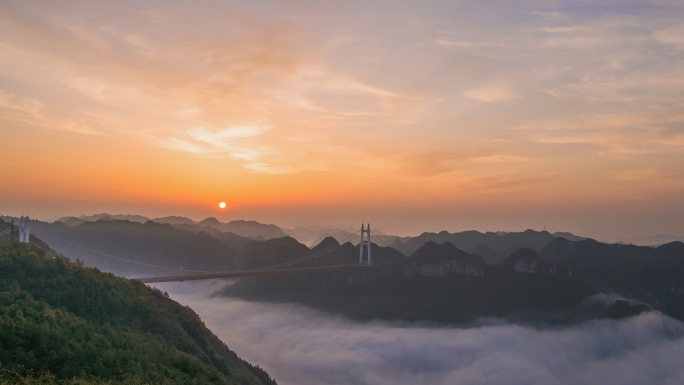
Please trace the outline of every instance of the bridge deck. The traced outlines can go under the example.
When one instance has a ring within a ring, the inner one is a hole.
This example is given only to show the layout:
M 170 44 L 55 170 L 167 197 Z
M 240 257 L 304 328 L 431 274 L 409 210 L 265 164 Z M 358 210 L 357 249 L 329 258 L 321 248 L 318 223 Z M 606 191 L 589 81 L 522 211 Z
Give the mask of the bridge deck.
M 254 277 L 259 276 L 270 276 L 314 272 L 332 271 L 335 270 L 350 266 L 351 265 L 340 265 L 338 266 L 316 267 L 308 268 L 286 269 L 276 270 L 248 271 L 242 271 L 226 272 L 211 274 L 202 274 L 178 276 L 150 277 L 146 278 L 136 278 L 136 280 L 146 283 L 168 282 L 211 279 L 224 278 Z

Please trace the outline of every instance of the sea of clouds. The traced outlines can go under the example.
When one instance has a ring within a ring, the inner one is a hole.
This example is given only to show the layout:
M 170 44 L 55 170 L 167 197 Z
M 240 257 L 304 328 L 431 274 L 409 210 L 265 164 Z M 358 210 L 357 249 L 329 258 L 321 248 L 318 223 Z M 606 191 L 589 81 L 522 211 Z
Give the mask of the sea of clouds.
M 355 384 L 391 385 L 450 384 L 684 384 L 684 323 L 655 312 L 617 321 L 611 320 L 590 321 L 575 326 L 538 328 L 491 321 L 467 328 L 426 326 L 381 322 L 358 323 L 295 304 L 273 304 L 245 301 L 229 298 L 209 298 L 210 293 L 222 287 L 222 283 L 216 281 L 203 283 L 154 284 L 161 289 L 168 291 L 173 299 L 194 309 L 210 329 L 241 357 L 262 367 L 282 385 Z

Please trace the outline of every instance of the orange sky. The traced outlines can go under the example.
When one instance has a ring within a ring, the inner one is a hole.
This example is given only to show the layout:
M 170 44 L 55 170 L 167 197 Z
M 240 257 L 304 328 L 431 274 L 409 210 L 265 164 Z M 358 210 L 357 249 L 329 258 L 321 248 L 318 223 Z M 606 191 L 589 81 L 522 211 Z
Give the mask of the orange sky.
M 439 230 L 520 230 L 528 228 L 572 231 L 598 237 L 641 236 L 665 233 L 684 236 L 684 64 L 684 5 L 676 1 L 584 3 L 559 1 L 404 2 L 233 2 L 214 0 L 188 3 L 171 1 L 122 3 L 24 1 L 0 4 L 0 143 L 5 164 L 0 169 L 0 214 L 35 213 L 38 218 L 98 213 L 133 213 L 151 216 L 186 215 L 198 220 L 211 215 L 223 220 L 254 219 L 287 227 L 315 224 L 354 226 L 369 221 L 388 232 L 407 234 Z M 220 200 L 229 203 L 226 210 L 217 208 Z

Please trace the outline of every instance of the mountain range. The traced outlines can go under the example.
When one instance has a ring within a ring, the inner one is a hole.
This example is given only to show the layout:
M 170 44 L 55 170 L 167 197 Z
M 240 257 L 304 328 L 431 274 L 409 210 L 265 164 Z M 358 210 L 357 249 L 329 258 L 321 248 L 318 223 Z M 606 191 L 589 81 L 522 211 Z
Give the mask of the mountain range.
M 586 301 L 596 293 L 615 293 L 684 320 L 684 244 L 676 242 L 657 247 L 609 244 L 568 234 L 556 234 L 528 230 L 520 233 L 441 232 L 429 233 L 395 242 L 396 248 L 372 244 L 373 260 L 380 265 L 367 269 L 344 269 L 340 271 L 270 279 L 262 278 L 241 282 L 223 294 L 250 299 L 283 300 L 299 302 L 359 318 L 377 318 L 461 322 L 481 316 L 516 317 L 522 314 L 542 322 L 565 322 L 597 316 L 608 316 L 610 305 L 587 310 Z M 189 270 L 224 270 L 262 267 L 297 259 L 317 251 L 338 246 L 340 242 L 329 236 L 312 248 L 289 236 L 267 239 L 246 237 L 221 230 L 225 225 L 210 219 L 201 224 L 162 224 L 150 221 L 143 223 L 103 218 L 95 222 L 85 222 L 77 226 L 34 221 L 32 225 L 37 235 L 44 235 L 52 247 L 68 256 L 86 258 L 88 253 L 50 238 L 57 238 L 110 254 L 152 264 L 167 264 Z M 346 241 L 338 249 L 352 261 L 358 259 L 358 245 Z M 336 298 L 339 293 L 360 293 L 367 289 L 371 291 L 362 297 Z M 460 308 L 447 314 L 438 309 L 446 304 Z M 406 253 L 422 241 L 421 245 L 407 257 Z M 377 286 L 367 284 L 366 280 L 378 280 Z M 411 309 L 409 314 L 392 306 Z
M 502 317 L 513 321 L 541 323 L 565 323 L 603 317 L 620 317 L 633 315 L 653 308 L 684 321 L 684 243 L 675 242 L 655 248 L 629 245 L 610 245 L 591 240 L 574 241 L 557 237 L 540 249 L 522 247 L 496 263 L 487 263 L 480 255 L 463 251 L 448 241 L 440 244 L 429 240 L 408 257 L 389 247 L 384 252 L 394 250 L 394 256 L 389 263 L 366 268 L 347 268 L 336 271 L 276 277 L 263 277 L 239 282 L 222 290 L 221 294 L 245 299 L 281 302 L 295 302 L 358 319 L 381 319 L 406 321 L 471 322 L 480 317 Z M 374 244 L 373 255 L 380 254 L 381 247 Z M 337 242 L 329 238 L 328 243 Z
M 348 238 L 358 230 L 348 229 L 350 228 L 340 228 L 332 226 L 310 226 L 306 227 L 300 227 L 289 229 L 282 229 L 286 234 L 298 240 L 300 242 L 312 246 L 319 244 L 322 240 L 328 237 L 333 237 L 339 242 L 341 242 Z
M 107 221 L 115 221 L 119 220 L 142 223 L 152 222 L 177 226 L 192 231 L 193 226 L 197 226 L 195 232 L 204 231 L 212 232 L 209 228 L 217 230 L 221 232 L 230 232 L 244 237 L 269 239 L 280 237 L 287 235 L 278 226 L 271 224 L 264 224 L 254 221 L 239 220 L 223 223 L 212 217 L 207 218 L 197 223 L 190 218 L 178 216 L 170 216 L 151 219 L 145 216 L 125 214 L 119 214 L 115 215 L 103 213 L 89 216 L 83 215 L 76 217 L 62 217 L 55 222 L 60 222 L 70 226 L 78 226 L 86 222 Z
M 427 242 L 434 242 L 440 244 L 448 242 L 464 251 L 481 255 L 486 263 L 495 263 L 502 260 L 520 248 L 525 247 L 535 249 L 540 249 L 557 237 L 545 231 L 527 230 L 523 232 L 498 233 L 490 232 L 467 231 L 456 233 L 451 233 L 444 231 L 437 233 L 426 232 L 416 237 L 398 239 L 390 245 L 408 256 L 415 252 Z
M 186 224 L 178 225 L 162 224 L 151 221 L 143 223 L 103 218 L 94 222 L 87 222 L 74 226 L 69 226 L 61 222 L 48 223 L 37 221 L 32 221 L 32 230 L 34 234 L 47 240 L 56 250 L 73 259 L 79 258 L 85 261 L 87 266 L 93 266 L 125 276 L 134 276 L 138 273 L 166 274 L 174 271 L 130 270 L 130 266 L 113 258 L 119 258 L 135 261 L 144 264 L 167 267 L 179 271 L 222 271 L 265 266 L 303 257 L 311 252 L 310 248 L 289 236 L 267 239 L 246 237 L 230 232 L 224 232 L 212 226 L 213 220 L 200 224 Z M 347 253 L 357 255 L 356 247 L 349 243 Z M 225 228 L 222 224 L 216 226 Z
M 360 320 L 382 319 L 394 321 L 429 321 L 449 323 L 469 323 L 481 317 L 498 317 L 531 320 L 538 322 L 569 322 L 607 314 L 609 306 L 583 309 L 583 301 L 598 292 L 588 283 L 577 276 L 534 273 L 523 274 L 486 264 L 479 255 L 466 253 L 448 242 L 441 244 L 428 242 L 409 257 L 405 257 L 396 250 L 373 245 L 373 258 L 388 262 L 365 268 L 350 267 L 335 271 L 273 277 L 264 277 L 241 281 L 226 287 L 217 294 L 251 300 L 278 302 L 294 302 Z

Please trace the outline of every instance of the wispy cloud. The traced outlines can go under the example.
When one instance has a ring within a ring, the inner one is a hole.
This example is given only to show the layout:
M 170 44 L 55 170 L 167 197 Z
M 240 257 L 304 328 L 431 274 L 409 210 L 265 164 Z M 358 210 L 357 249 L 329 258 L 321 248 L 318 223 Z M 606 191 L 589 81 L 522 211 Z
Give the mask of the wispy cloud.
M 149 138 L 159 145 L 170 149 L 218 158 L 230 158 L 239 162 L 247 169 L 251 171 L 273 174 L 290 173 L 298 170 L 286 165 L 281 165 L 282 154 L 276 149 L 246 140 L 257 137 L 273 128 L 271 126 L 259 125 L 242 125 L 222 128 L 193 127 L 183 131 L 180 136 L 160 137 L 148 134 Z
M 661 170 L 654 168 L 642 168 L 638 169 L 613 171 L 613 177 L 618 180 L 627 181 L 643 181 L 661 178 L 665 175 Z
M 61 130 L 90 135 L 97 135 L 101 134 L 98 130 L 94 129 L 82 120 L 73 118 L 62 120 L 45 116 L 43 112 L 44 104 L 40 101 L 31 97 L 19 98 L 12 93 L 0 90 L 0 118 L 5 118 L 9 120 L 47 129 Z
M 505 101 L 517 99 L 521 97 L 511 92 L 507 87 L 499 86 L 488 86 L 484 87 L 471 90 L 465 93 L 465 97 L 472 99 L 486 102 L 491 103 L 501 101 Z
M 14 94 L 1 90 L 0 91 L 0 107 L 17 113 L 36 117 L 40 116 L 41 110 L 44 104 L 34 98 L 26 98 L 20 99 L 16 98 Z

